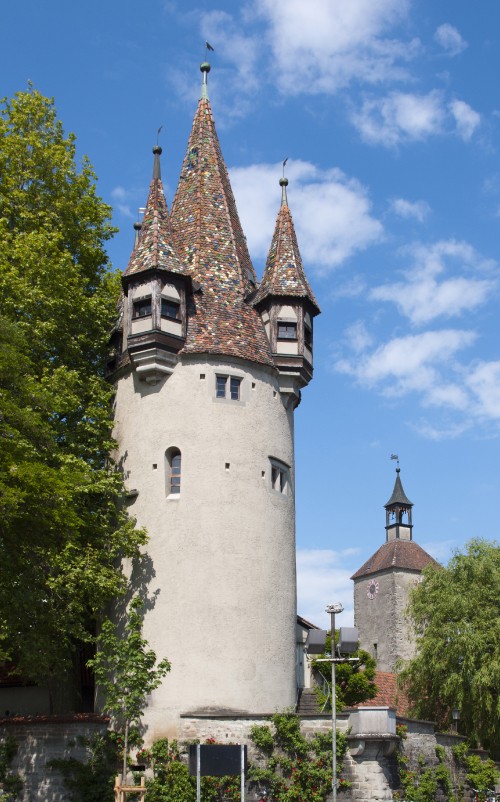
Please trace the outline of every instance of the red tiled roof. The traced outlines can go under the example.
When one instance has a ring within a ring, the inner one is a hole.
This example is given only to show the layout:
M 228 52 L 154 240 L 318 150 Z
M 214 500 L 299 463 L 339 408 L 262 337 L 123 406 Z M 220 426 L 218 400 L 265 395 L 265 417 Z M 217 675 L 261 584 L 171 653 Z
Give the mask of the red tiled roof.
M 385 672 L 377 671 L 374 681 L 378 689 L 377 695 L 373 698 L 357 705 L 358 707 L 377 706 L 388 706 L 394 708 L 398 716 L 407 716 L 409 712 L 409 701 L 405 691 L 398 687 L 397 674 L 390 672 Z
M 414 541 L 394 540 L 384 544 L 366 561 L 362 567 L 352 575 L 351 579 L 355 579 L 373 574 L 385 570 L 393 568 L 421 571 L 428 565 L 432 563 L 437 564 L 435 560 Z
M 150 189 L 142 224 L 139 240 L 132 254 L 124 275 L 128 276 L 153 268 L 183 274 L 185 270 L 176 252 L 173 243 L 170 219 L 161 179 L 158 175 L 151 182 Z M 154 159 L 159 159 L 157 154 Z M 157 168 L 159 174 L 159 162 Z
M 311 302 L 315 309 L 315 314 L 320 312 L 315 298 L 306 278 L 298 245 L 292 217 L 290 210 L 284 195 L 284 200 L 279 211 L 262 281 L 252 302 L 255 305 L 268 296 L 289 296 L 305 298 Z
M 258 286 L 239 219 L 226 167 L 222 156 L 209 101 L 202 96 L 195 116 L 178 187 L 172 207 L 171 221 L 175 246 L 185 269 L 200 286 L 200 291 L 193 295 L 195 308 L 189 311 L 187 340 L 182 352 L 220 354 L 238 357 L 272 365 L 273 363 L 267 338 L 260 316 L 244 299 Z

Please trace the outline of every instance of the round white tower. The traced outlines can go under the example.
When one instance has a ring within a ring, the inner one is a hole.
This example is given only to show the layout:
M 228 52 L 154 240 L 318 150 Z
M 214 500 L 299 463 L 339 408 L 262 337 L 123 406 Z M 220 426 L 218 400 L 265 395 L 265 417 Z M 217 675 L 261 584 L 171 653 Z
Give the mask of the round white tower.
M 179 717 L 188 714 L 269 714 L 296 702 L 295 653 L 296 604 L 293 415 L 302 387 L 312 376 L 312 318 L 319 310 L 304 275 L 285 192 L 265 273 L 260 288 L 251 263 L 214 126 L 206 86 L 208 64 L 203 64 L 204 83 L 170 217 L 160 180 L 160 147 L 156 147 L 152 182 L 141 231 L 123 278 L 124 295 L 121 324 L 114 336 L 117 353 L 110 375 L 116 385 L 115 430 L 131 513 L 150 535 L 144 561 L 131 568 L 131 587 L 146 600 L 143 633 L 159 658 L 168 656 L 173 668 L 151 699 L 144 718 L 148 739 L 179 734 Z

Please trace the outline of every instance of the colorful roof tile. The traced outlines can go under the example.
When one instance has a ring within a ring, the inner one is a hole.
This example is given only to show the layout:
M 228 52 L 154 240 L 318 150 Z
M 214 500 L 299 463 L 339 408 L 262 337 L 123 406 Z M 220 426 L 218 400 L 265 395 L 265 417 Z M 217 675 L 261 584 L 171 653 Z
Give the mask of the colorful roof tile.
M 421 571 L 430 564 L 437 564 L 435 560 L 414 541 L 398 540 L 393 540 L 382 545 L 363 565 L 351 578 L 352 580 L 371 575 L 389 569 L 404 569 L 408 570 Z
M 286 188 L 288 182 L 285 177 L 279 181 L 282 188 L 282 203 L 279 211 L 262 281 L 259 288 L 252 301 L 254 306 L 269 296 L 288 296 L 305 298 L 313 305 L 315 314 L 320 312 L 315 298 L 306 278 L 298 245 L 292 217 L 287 201 Z
M 245 299 L 258 285 L 238 215 L 225 163 L 222 156 L 204 80 L 202 94 L 195 116 L 178 187 L 172 207 L 171 221 L 175 245 L 185 270 L 201 288 L 193 295 L 194 307 L 189 313 L 187 340 L 182 352 L 222 354 L 273 365 L 267 337 L 259 314 Z M 204 64 L 202 70 L 205 75 L 210 65 Z
M 157 269 L 180 274 L 186 272 L 174 248 L 170 218 L 164 194 L 160 171 L 160 156 L 162 151 L 158 145 L 152 150 L 155 156 L 153 174 L 139 237 L 133 251 L 128 265 L 123 276 L 128 276 L 152 269 Z
M 408 716 L 410 708 L 410 704 L 406 693 L 403 687 L 398 683 L 398 677 L 395 673 L 389 672 L 376 671 L 375 680 L 375 684 L 377 687 L 377 693 L 375 697 L 371 699 L 356 705 L 356 707 L 388 706 L 396 710 L 396 715 L 404 717 Z

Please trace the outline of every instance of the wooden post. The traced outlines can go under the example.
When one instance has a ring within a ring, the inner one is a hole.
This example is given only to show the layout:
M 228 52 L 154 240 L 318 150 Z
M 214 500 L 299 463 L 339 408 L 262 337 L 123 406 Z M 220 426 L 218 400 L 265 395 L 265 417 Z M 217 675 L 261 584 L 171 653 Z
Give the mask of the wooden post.
M 144 802 L 146 795 L 145 779 L 144 774 L 141 778 L 140 786 L 130 785 L 121 785 L 121 775 L 117 775 L 115 779 L 115 784 L 114 788 L 115 796 L 115 802 L 126 802 L 126 795 L 134 793 L 140 795 L 140 802 Z

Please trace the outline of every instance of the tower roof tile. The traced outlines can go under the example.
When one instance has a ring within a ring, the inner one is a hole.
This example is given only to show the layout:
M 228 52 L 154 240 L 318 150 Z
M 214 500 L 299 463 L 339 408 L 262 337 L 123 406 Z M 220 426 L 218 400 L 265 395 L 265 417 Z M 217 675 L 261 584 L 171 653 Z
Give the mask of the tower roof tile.
M 152 269 L 157 269 L 180 274 L 184 274 L 185 270 L 176 252 L 173 242 L 170 218 L 161 180 L 159 157 L 162 149 L 157 146 L 152 150 L 155 155 L 153 174 L 139 237 L 123 276 L 128 276 Z
M 195 116 L 171 216 L 174 241 L 185 269 L 200 288 L 195 294 L 193 308 L 189 310 L 188 335 L 183 351 L 187 353 L 207 353 L 228 355 L 272 365 L 273 361 L 263 325 L 258 313 L 246 300 L 247 296 L 256 289 L 257 282 L 238 215 L 226 166 L 223 159 L 207 94 L 203 91 Z
M 351 579 L 356 579 L 368 576 L 389 569 L 404 569 L 408 570 L 421 571 L 429 564 L 437 564 L 435 560 L 423 549 L 415 541 L 397 540 L 393 540 L 384 544 L 352 575 Z
M 283 188 L 283 194 L 282 203 L 279 211 L 262 281 L 253 299 L 253 305 L 257 304 L 268 296 L 288 296 L 306 298 L 313 305 L 315 314 L 319 313 L 319 308 L 313 293 L 306 278 L 298 245 L 291 212 L 287 202 L 285 178 L 279 182 Z

